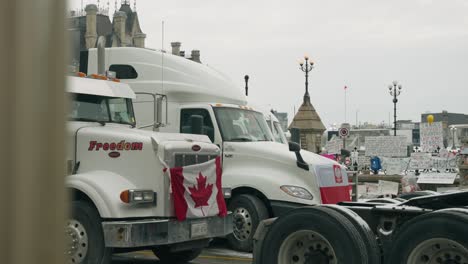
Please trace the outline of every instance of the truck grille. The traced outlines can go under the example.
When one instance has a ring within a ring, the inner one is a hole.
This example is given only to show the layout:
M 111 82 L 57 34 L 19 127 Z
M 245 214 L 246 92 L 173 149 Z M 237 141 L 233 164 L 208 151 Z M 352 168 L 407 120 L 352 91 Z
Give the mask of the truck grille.
M 206 162 L 217 157 L 217 155 L 196 154 L 175 154 L 175 167 L 189 166 L 192 165 L 201 163 Z

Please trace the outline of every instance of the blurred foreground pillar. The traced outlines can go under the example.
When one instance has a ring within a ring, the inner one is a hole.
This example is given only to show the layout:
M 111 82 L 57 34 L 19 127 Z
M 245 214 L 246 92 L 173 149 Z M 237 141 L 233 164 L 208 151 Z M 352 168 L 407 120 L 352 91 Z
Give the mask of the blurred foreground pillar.
M 459 188 L 464 190 L 468 189 L 468 137 L 466 137 L 462 139 L 462 150 L 460 154 L 460 157 L 458 161 L 458 166 L 459 170 L 460 180 Z
M 11 264 L 33 264 L 37 263 L 64 264 L 63 244 L 65 211 L 66 200 L 63 181 L 65 172 L 64 165 L 64 46 L 64 30 L 65 0 L 11 0 L 2 2 L 0 14 L 0 186 L 0 263 Z

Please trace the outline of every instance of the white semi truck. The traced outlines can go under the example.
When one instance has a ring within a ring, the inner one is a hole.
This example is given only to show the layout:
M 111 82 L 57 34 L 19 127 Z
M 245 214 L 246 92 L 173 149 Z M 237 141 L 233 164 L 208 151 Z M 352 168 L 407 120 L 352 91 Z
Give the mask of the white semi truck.
M 158 258 L 168 263 L 186 262 L 196 258 L 212 237 L 224 236 L 232 232 L 232 215 L 225 217 L 203 217 L 177 221 L 174 216 L 173 202 L 169 190 L 169 177 L 163 173 L 164 167 L 185 166 L 209 160 L 220 155 L 220 150 L 207 136 L 175 133 L 161 133 L 136 129 L 132 100 L 136 97 L 128 85 L 104 80 L 96 80 L 88 78 L 68 77 L 68 94 L 71 100 L 71 108 L 68 125 L 68 143 L 66 188 L 71 192 L 71 215 L 67 222 L 66 228 L 67 246 L 66 251 L 67 263 L 102 264 L 110 263 L 111 253 L 147 249 L 153 250 Z M 107 79 L 101 76 L 94 76 L 100 79 Z
M 334 162 L 309 152 L 301 151 L 297 144 L 287 145 L 275 142 L 262 113 L 247 106 L 247 101 L 242 91 L 223 75 L 208 66 L 177 56 L 154 50 L 134 48 L 107 48 L 106 53 L 107 60 L 105 68 L 116 73 L 118 78 L 127 83 L 139 95 L 134 106 L 139 125 L 157 131 L 175 133 L 186 133 L 192 129 L 191 117 L 196 116 L 203 120 L 202 132 L 221 148 L 223 160 L 223 186 L 232 190 L 231 197 L 228 201 L 228 210 L 232 211 L 235 225 L 233 233 L 227 237 L 231 246 L 237 250 L 248 251 L 252 250 L 252 238 L 260 221 L 267 218 L 281 215 L 293 208 L 322 203 L 322 196 L 324 191 L 332 190 L 339 198 L 349 199 L 346 170 Z M 81 70 L 91 74 L 97 71 L 96 58 L 96 50 L 91 49 L 88 54 L 82 53 Z M 154 108 L 154 101 L 158 102 L 158 107 Z

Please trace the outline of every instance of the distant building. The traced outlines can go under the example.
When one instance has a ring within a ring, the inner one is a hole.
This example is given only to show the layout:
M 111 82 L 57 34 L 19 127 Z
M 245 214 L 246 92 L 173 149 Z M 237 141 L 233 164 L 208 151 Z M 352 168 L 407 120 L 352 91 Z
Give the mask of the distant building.
M 69 19 L 68 31 L 72 48 L 71 65 L 78 66 L 80 59 L 80 53 L 89 49 L 97 47 L 97 40 L 100 35 L 106 38 L 106 47 L 128 47 L 145 48 L 146 35 L 141 29 L 137 12 L 131 9 L 129 0 L 123 0 L 120 8 L 112 16 L 112 22 L 109 14 L 109 10 L 99 8 L 94 4 L 87 5 L 85 9 L 81 11 L 71 11 Z M 180 50 L 181 42 L 171 42 L 172 54 L 183 57 L 196 62 L 201 63 L 200 56 L 200 50 L 193 50 L 186 56 L 185 51 Z
M 447 111 L 443 111 L 439 113 L 427 113 L 421 114 L 421 123 L 427 123 L 427 115 L 434 115 L 434 122 L 442 122 L 444 132 L 443 137 L 444 147 L 453 147 L 453 146 L 457 147 L 461 146 L 461 139 L 465 137 L 468 132 L 468 128 L 465 127 L 468 126 L 468 115 L 459 113 L 450 113 Z M 457 126 L 457 130 L 455 131 L 450 130 L 450 126 L 455 125 Z
M 317 153 L 321 152 L 321 138 L 323 134 L 326 129 L 311 102 L 309 94 L 306 92 L 303 98 L 303 103 L 300 107 L 288 129 L 295 128 L 299 128 L 300 134 L 301 148 L 309 151 Z
M 78 60 L 79 52 L 97 47 L 97 40 L 99 36 L 104 36 L 106 40 L 106 47 L 134 47 L 145 48 L 145 43 L 146 35 L 141 29 L 137 12 L 133 11 L 128 0 L 122 1 L 120 9 L 113 14 L 113 20 L 107 15 L 108 10 L 99 10 L 95 4 L 88 4 L 83 12 L 71 11 L 69 21 L 69 30 L 73 46 L 73 58 Z
M 468 116 L 467 114 L 455 113 L 450 113 L 447 111 L 443 111 L 440 113 L 427 113 L 421 114 L 421 122 L 426 124 L 427 120 L 427 116 L 429 115 L 433 115 L 434 117 L 434 122 L 444 122 L 448 126 L 453 125 L 464 124 L 468 124 Z

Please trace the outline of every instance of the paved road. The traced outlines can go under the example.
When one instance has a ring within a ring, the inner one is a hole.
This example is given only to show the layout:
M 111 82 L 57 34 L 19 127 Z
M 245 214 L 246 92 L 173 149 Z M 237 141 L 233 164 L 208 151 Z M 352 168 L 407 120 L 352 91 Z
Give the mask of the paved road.
M 194 264 L 252 264 L 252 254 L 238 252 L 222 248 L 210 248 L 205 250 L 204 250 L 202 254 L 195 260 L 189 263 Z M 135 253 L 120 254 L 114 255 L 112 264 L 156 264 L 160 263 L 151 251 L 140 251 Z

